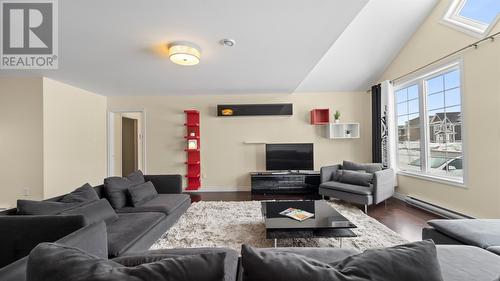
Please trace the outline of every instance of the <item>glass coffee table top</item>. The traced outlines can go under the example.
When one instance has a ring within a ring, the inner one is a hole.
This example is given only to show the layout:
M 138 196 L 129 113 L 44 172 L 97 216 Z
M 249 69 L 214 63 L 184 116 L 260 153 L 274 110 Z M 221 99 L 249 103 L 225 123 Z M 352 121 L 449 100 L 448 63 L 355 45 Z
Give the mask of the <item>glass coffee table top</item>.
M 266 228 L 266 235 L 268 239 L 287 238 L 304 238 L 327 237 L 356 237 L 356 234 L 349 229 L 356 228 L 356 226 L 338 212 L 324 200 L 299 200 L 294 201 L 262 201 L 262 212 Z M 280 214 L 279 213 L 289 208 L 297 208 L 314 214 L 314 217 L 302 221 L 298 221 Z

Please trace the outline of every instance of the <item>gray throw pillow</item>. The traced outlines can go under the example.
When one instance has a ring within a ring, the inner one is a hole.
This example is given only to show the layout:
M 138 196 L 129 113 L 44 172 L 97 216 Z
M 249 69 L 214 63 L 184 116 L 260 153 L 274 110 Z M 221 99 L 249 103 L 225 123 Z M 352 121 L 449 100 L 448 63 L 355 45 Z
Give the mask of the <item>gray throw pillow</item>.
M 343 173 L 343 170 L 339 170 L 341 169 L 337 170 L 333 173 L 332 178 L 333 181 L 339 181 Z
M 55 215 L 67 210 L 68 210 L 76 207 L 84 203 L 67 203 L 51 201 L 43 201 L 25 200 L 19 199 L 21 200 L 17 200 L 17 213 L 20 215 Z
M 148 182 L 138 185 L 130 187 L 128 189 L 130 196 L 131 202 L 134 207 L 139 206 L 148 201 L 154 198 L 159 194 L 158 193 L 151 181 L 148 181 Z
M 349 184 L 363 186 L 367 186 L 367 187 L 371 185 L 373 178 L 373 174 L 364 172 L 347 170 L 344 170 L 338 181 Z
M 82 186 L 76 189 L 72 192 L 66 195 L 59 200 L 59 202 L 67 203 L 84 202 L 99 200 L 99 197 L 97 193 L 94 189 L 90 184 L 87 183 Z
M 127 200 L 128 194 L 128 188 L 136 185 L 143 184 L 145 181 L 142 172 L 139 170 L 130 174 L 126 177 L 109 177 L 104 180 L 104 188 L 106 195 L 110 202 L 111 206 L 115 209 L 119 209 L 129 205 Z
M 243 281 L 292 281 L 315 280 L 344 281 L 431 281 L 443 281 L 434 243 L 429 240 L 389 248 L 375 249 L 368 250 L 360 254 L 351 256 L 332 264 L 328 264 L 297 254 L 285 252 L 267 251 L 263 249 L 255 249 L 249 246 L 242 245 Z
M 42 243 L 33 249 L 28 258 L 26 273 L 27 273 L 26 281 L 59 281 L 63 280 L 80 281 L 190 281 L 222 281 L 224 277 L 224 253 L 206 254 L 187 256 L 177 258 L 165 259 L 150 263 L 140 265 L 133 267 L 126 267 L 110 260 L 98 258 L 79 249 L 54 243 Z
M 367 172 L 368 173 L 374 173 L 382 170 L 384 166 L 380 163 L 357 163 L 350 161 L 343 160 L 342 169 L 345 170 L 352 170 L 357 171 L 362 170 Z
M 118 217 L 115 211 L 106 199 L 102 199 L 90 202 L 84 205 L 62 212 L 62 214 L 73 215 L 83 215 L 87 223 L 90 224 L 96 223 L 101 221 L 105 221 L 107 223 L 111 223 L 117 220 Z

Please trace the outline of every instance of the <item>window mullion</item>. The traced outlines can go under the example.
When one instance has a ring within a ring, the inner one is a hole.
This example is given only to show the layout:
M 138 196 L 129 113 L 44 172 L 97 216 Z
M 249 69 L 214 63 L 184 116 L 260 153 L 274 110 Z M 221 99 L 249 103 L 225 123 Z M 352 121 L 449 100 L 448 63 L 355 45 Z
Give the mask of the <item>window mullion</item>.
M 427 96 L 424 78 L 418 81 L 419 95 L 420 104 L 419 102 L 420 117 L 420 148 L 421 172 L 427 172 L 429 166 L 428 153 L 429 149 L 427 141 L 428 131 L 428 116 L 426 102 L 427 104 Z

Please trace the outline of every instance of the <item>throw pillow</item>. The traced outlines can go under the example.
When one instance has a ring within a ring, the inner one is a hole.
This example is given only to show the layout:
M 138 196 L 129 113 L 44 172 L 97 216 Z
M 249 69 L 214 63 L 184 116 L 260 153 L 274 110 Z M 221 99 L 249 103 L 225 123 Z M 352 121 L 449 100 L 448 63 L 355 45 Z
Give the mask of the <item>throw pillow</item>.
M 104 186 L 105 192 L 113 208 L 116 209 L 122 208 L 129 204 L 127 204 L 128 189 L 129 187 L 141 184 L 145 182 L 142 172 L 139 170 L 130 174 L 126 177 L 109 177 L 104 180 Z
M 374 173 L 382 170 L 384 166 L 380 163 L 357 163 L 349 161 L 344 160 L 342 165 L 342 169 L 345 170 L 352 170 L 357 171 L 362 170 L 367 172 L 368 173 Z
M 367 250 L 363 253 L 351 256 L 332 264 L 328 264 L 300 255 L 292 253 L 260 250 L 243 244 L 242 248 L 243 281 L 292 281 L 315 280 L 346 281 L 419 281 L 423 280 L 430 281 L 443 281 L 434 243 L 428 240 L 387 248 Z
M 20 215 L 55 215 L 67 210 L 68 210 L 76 207 L 84 203 L 67 203 L 51 201 L 45 201 L 23 200 L 17 200 L 17 213 Z
M 169 258 L 133 267 L 126 267 L 110 260 L 98 258 L 79 249 L 54 243 L 42 243 L 33 249 L 29 256 L 27 264 L 27 281 L 58 281 L 62 280 L 81 281 L 149 281 L 153 280 L 158 281 L 222 281 L 224 276 L 224 253 L 192 255 L 175 258 Z
M 338 181 L 349 184 L 363 186 L 367 186 L 367 187 L 371 185 L 373 178 L 373 174 L 364 172 L 357 171 L 345 170 L 340 177 Z
M 66 203 L 85 202 L 99 200 L 99 197 L 97 193 L 94 189 L 90 184 L 87 183 L 82 186 L 76 189 L 72 192 L 62 197 L 59 201 L 60 202 Z
M 133 206 L 135 207 L 139 206 L 148 201 L 154 198 L 158 193 L 155 188 L 151 181 L 148 181 L 148 182 L 138 185 L 130 187 L 128 189 L 132 203 Z
M 335 181 L 339 181 L 343 173 L 343 170 L 339 170 L 341 169 L 337 170 L 333 173 L 333 175 L 332 180 Z
M 111 223 L 117 220 L 118 218 L 117 214 L 106 199 L 102 199 L 90 202 L 84 205 L 62 212 L 62 214 L 66 214 L 83 215 L 87 223 L 90 224 L 96 223 L 101 221 L 105 221 L 107 223 Z

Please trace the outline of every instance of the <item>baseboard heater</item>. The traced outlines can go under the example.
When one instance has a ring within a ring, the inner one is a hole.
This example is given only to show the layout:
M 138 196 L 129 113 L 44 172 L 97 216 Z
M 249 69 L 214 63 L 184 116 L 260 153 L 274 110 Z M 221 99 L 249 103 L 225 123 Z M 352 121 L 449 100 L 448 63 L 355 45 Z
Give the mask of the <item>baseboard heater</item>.
M 447 209 L 442 207 L 425 201 L 411 196 L 406 196 L 404 199 L 405 202 L 411 205 L 446 218 L 453 219 L 469 219 L 474 218 L 452 210 Z

